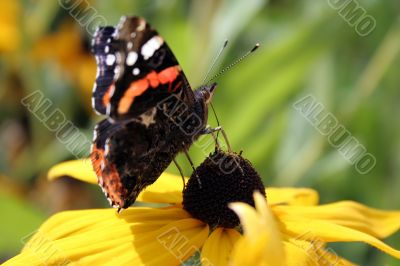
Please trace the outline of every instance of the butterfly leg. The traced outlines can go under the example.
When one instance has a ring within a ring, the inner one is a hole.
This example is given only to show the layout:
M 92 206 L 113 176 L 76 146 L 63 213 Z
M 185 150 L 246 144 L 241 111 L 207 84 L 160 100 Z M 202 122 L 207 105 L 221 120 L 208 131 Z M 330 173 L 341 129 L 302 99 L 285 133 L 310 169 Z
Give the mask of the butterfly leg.
M 201 181 L 198 175 L 197 174 L 197 173 L 192 160 L 188 153 L 187 149 L 185 149 L 187 148 L 183 149 L 183 151 L 189 162 L 192 168 L 194 174 L 195 174 L 199 184 L 200 189 L 201 187 Z
M 206 126 L 208 127 L 204 130 L 207 131 L 205 130 L 210 130 L 206 133 L 201 133 L 204 134 L 210 134 L 214 140 L 215 144 L 217 149 L 221 149 L 221 146 L 218 140 L 218 135 L 215 134 L 215 131 L 211 130 L 211 127 L 210 126 Z
M 220 145 L 217 139 L 214 134 L 216 132 L 221 132 L 228 148 L 228 151 L 231 152 L 233 152 L 232 151 L 227 135 L 221 125 L 215 128 L 211 128 L 210 126 L 207 126 L 202 133 L 203 134 L 211 134 L 215 140 L 216 142 L 217 147 L 220 148 Z M 236 163 L 240 170 L 242 175 L 244 175 L 244 172 L 240 165 L 237 163 Z M 239 153 L 240 157 L 242 155 L 242 151 L 240 151 Z
M 229 142 L 228 139 L 227 135 L 222 127 L 223 126 L 219 126 L 215 128 L 210 128 L 212 127 L 208 126 L 203 130 L 202 134 L 212 134 L 213 138 L 217 139 L 214 135 L 213 133 L 216 132 L 221 132 L 228 148 L 228 151 L 231 152 L 232 152 L 232 150 Z M 216 143 L 219 148 L 220 146 L 218 140 L 216 140 Z
M 179 171 L 182 178 L 183 184 L 183 189 L 185 189 L 185 178 L 183 172 L 181 168 L 177 162 L 175 158 L 173 158 L 173 161 Z

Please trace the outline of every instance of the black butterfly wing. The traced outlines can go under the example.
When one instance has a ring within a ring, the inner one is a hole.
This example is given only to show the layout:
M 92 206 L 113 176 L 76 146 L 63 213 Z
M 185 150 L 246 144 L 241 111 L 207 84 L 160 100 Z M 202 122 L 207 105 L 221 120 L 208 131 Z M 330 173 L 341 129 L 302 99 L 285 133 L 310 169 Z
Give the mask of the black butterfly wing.
M 178 152 L 178 145 L 176 145 L 167 138 L 169 128 L 164 127 L 163 123 L 154 123 L 148 126 L 139 119 L 127 122 L 115 122 L 105 119 L 96 125 L 91 155 L 92 164 L 98 178 L 99 184 L 113 207 L 126 208 L 130 206 L 136 199 L 139 193 L 147 186 L 155 182 L 160 175 L 168 166 Z M 157 121 L 165 118 L 162 113 L 157 114 L 157 109 L 154 109 L 144 114 Z
M 98 73 L 93 91 L 93 108 L 99 113 L 109 116 L 114 119 L 124 119 L 138 116 L 152 108 L 172 94 L 182 97 L 182 102 L 191 107 L 194 103 L 194 95 L 185 76 L 172 52 L 162 37 L 143 19 L 139 17 L 122 17 L 117 27 L 107 27 L 99 28 L 94 38 L 93 49 L 98 65 Z

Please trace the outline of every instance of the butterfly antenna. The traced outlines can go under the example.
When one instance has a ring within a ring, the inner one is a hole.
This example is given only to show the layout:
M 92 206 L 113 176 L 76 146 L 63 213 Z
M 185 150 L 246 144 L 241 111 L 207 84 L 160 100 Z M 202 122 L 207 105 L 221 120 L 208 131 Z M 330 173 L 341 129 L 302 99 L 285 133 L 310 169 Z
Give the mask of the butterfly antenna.
M 225 72 L 233 67 L 239 63 L 248 56 L 259 48 L 259 43 L 257 43 L 254 47 L 242 56 L 232 63 L 223 69 L 213 77 L 206 82 L 206 84 L 207 84 L 221 75 Z
M 216 63 L 220 57 L 220 56 L 224 50 L 227 46 L 228 44 L 228 40 L 225 40 L 224 44 L 223 45 L 220 49 L 217 55 L 214 59 L 211 65 L 211 67 L 210 67 L 202 81 L 202 84 L 204 84 L 204 82 L 207 78 L 210 73 L 213 69 Z

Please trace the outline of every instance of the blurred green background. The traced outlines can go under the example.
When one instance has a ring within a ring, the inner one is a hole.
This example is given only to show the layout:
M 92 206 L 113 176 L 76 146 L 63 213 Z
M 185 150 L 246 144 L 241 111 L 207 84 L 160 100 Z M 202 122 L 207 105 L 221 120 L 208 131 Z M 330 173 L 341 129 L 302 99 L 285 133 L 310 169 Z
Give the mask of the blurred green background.
M 400 55 L 400 2 L 396 0 L 361 0 L 357 2 L 376 22 L 376 28 L 367 36 L 360 36 L 329 3 L 337 1 L 325 0 L 269 0 L 171 1 L 93 0 L 81 2 L 81 10 L 91 5 L 110 25 L 116 25 L 121 15 L 139 15 L 145 17 L 165 38 L 174 52 L 193 87 L 199 86 L 216 54 L 226 39 L 230 41 L 214 72 L 229 64 L 258 42 L 262 45 L 256 53 L 217 79 L 219 85 L 213 103 L 235 151 L 243 150 L 245 157 L 252 161 L 262 176 L 266 186 L 305 186 L 319 190 L 322 203 L 346 199 L 358 201 L 373 207 L 385 209 L 400 209 L 400 124 L 397 116 L 400 112 Z M 90 96 L 96 72 L 95 61 L 89 50 L 91 37 L 84 24 L 80 25 L 59 3 L 69 1 L 40 0 L 0 0 L 0 211 L 0 261 L 16 254 L 23 245 L 23 239 L 35 230 L 49 215 L 62 210 L 101 207 L 108 206 L 99 188 L 64 178 L 54 182 L 46 181 L 46 171 L 56 163 L 75 158 L 38 119 L 21 104 L 21 98 L 39 89 L 52 103 L 52 108 L 58 108 L 91 140 L 93 126 L 99 119 L 91 109 Z M 293 108 L 293 103 L 310 93 L 321 103 L 375 156 L 377 163 L 373 170 L 365 175 L 359 174 L 300 113 Z M 400 265 L 397 261 L 363 244 L 350 243 L 331 246 L 337 253 L 356 263 L 363 265 Z M 204 150 L 194 145 L 189 151 L 198 165 L 212 149 Z M 385 241 L 399 250 L 400 238 L 398 234 Z M 187 176 L 192 172 L 185 158 L 178 157 Z M 215 118 L 210 115 L 209 124 L 216 126 Z M 169 171 L 177 173 L 175 166 L 170 166 Z

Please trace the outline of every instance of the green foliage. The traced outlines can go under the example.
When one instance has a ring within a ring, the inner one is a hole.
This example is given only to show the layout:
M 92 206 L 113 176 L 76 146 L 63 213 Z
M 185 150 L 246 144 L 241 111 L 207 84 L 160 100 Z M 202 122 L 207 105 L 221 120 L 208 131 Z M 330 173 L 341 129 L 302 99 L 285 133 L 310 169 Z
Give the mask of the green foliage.
M 0 248 L 2 256 L 11 256 L 22 247 L 23 244 L 26 243 L 39 226 L 45 219 L 44 214 L 39 211 L 33 205 L 14 198 L 13 196 L 1 193 L 0 196 L 0 209 L 3 213 L 0 223 Z

